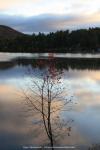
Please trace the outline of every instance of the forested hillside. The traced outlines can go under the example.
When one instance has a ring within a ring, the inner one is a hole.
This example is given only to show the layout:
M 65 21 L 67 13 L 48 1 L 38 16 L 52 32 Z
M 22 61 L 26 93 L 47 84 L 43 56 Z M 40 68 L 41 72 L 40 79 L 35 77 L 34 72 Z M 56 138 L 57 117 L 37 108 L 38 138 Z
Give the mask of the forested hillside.
M 0 51 L 5 52 L 45 52 L 56 52 L 77 53 L 95 53 L 100 51 L 100 28 L 96 28 L 82 29 L 70 32 L 69 30 L 63 31 L 58 31 L 54 33 L 52 32 L 47 34 L 41 33 L 29 35 L 26 35 L 10 28 L 9 27 L 1 26 L 0 27 Z

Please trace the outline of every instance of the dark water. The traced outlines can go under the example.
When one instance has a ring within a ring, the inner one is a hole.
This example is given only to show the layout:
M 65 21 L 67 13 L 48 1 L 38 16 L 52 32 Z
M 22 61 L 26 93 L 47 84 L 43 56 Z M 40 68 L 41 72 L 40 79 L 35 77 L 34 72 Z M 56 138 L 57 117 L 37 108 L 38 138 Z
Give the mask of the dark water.
M 74 56 L 75 55 L 61 55 L 33 54 L 8 54 L 10 53 L 5 54 L 1 53 L 0 56 L 0 150 L 16 150 L 25 149 L 24 145 L 25 146 L 40 146 L 46 143 L 47 138 L 44 131 L 40 126 L 35 124 L 36 118 L 36 114 L 32 113 L 30 114 L 27 110 L 25 105 L 23 96 L 22 89 L 27 89 L 27 85 L 29 85 L 31 81 L 30 78 L 32 72 L 32 78 L 36 81 L 41 81 L 43 73 L 47 70 L 51 68 L 51 74 L 54 75 L 53 73 L 56 72 L 60 73 L 62 82 L 66 88 L 69 95 L 67 96 L 73 95 L 74 99 L 74 104 L 72 104 L 72 109 L 68 111 L 64 111 L 60 113 L 60 117 L 66 122 L 70 119 L 74 120 L 73 121 L 70 126 L 71 126 L 71 132 L 69 137 L 66 132 L 63 137 L 61 137 L 56 145 L 57 146 L 73 146 L 80 149 L 87 149 L 93 144 L 100 144 L 100 57 L 96 55 L 97 56 L 89 55 L 82 56 L 78 55 Z

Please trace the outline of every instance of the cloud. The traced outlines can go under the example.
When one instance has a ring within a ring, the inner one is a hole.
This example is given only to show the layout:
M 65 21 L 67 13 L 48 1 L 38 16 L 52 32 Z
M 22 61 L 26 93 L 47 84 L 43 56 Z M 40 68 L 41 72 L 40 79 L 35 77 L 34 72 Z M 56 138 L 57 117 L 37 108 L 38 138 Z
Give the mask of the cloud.
M 27 0 L 4 0 L 2 1 L 0 0 L 0 24 L 2 24 L 10 26 L 18 30 L 26 33 L 39 32 L 47 32 L 54 31 L 62 29 L 63 30 L 69 29 L 86 28 L 90 27 L 99 26 L 100 24 L 99 22 L 100 18 L 100 1 L 98 0 L 72 0 L 29 0 L 31 1 Z
M 18 0 L 7 0 L 9 1 L 4 0 L 3 2 L 0 2 L 1 6 L 0 4 L 0 11 L 5 14 L 5 13 L 13 15 L 17 14 L 16 15 L 30 16 L 37 15 L 45 13 L 49 13 L 53 12 L 54 13 L 58 13 L 59 15 L 59 13 L 63 14 L 64 12 L 64 11 L 66 4 L 65 0 L 53 0 L 49 1 L 45 0 L 20 0 L 22 1 Z
M 0 17 L 0 24 L 9 26 L 16 29 L 17 30 L 25 33 L 42 32 L 53 32 L 59 30 L 64 30 L 68 29 L 73 30 L 71 29 L 85 28 L 99 26 L 100 24 L 100 13 L 99 11 L 91 15 L 85 15 L 67 14 L 44 14 L 28 17 L 12 15 L 1 14 Z
M 9 14 L 13 15 L 17 14 L 15 15 L 32 16 L 42 14 L 52 13 L 57 14 L 69 14 L 67 13 L 76 14 L 90 14 L 98 10 L 100 5 L 100 1 L 98 0 L 66 0 L 34 0 L 4 0 L 0 0 L 0 12 Z
M 18 0 L 6 0 L 8 1 L 4 0 L 3 1 L 1 0 L 0 1 L 0 9 L 8 9 L 12 7 L 13 6 L 14 7 L 19 6 L 23 6 L 29 3 L 34 3 L 32 4 L 37 3 L 41 1 L 43 0 L 30 0 L 30 2 L 27 0 L 20 0 L 22 1 Z

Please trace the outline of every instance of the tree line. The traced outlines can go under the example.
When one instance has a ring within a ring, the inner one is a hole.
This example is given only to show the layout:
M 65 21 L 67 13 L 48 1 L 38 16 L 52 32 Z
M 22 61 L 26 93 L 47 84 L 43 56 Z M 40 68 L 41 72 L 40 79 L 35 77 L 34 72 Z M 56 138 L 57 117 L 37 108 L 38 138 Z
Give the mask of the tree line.
M 5 52 L 37 52 L 41 53 L 46 52 L 52 52 L 63 53 L 61 52 L 68 53 L 95 53 L 100 52 L 100 28 L 90 28 L 88 29 L 81 29 L 73 31 L 65 30 L 67 31 L 60 31 L 54 32 L 56 33 L 51 32 L 47 34 L 43 33 L 34 34 L 34 33 L 31 35 L 25 35 L 19 36 L 13 39 L 8 38 L 8 39 L 1 38 L 0 41 L 0 51 Z

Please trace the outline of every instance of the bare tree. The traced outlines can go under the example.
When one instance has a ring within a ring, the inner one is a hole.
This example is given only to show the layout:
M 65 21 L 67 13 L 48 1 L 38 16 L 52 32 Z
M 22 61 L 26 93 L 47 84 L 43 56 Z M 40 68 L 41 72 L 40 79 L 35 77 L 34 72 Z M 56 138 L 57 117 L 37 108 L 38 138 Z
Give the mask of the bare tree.
M 33 77 L 31 74 L 30 83 L 27 89 L 29 90 L 25 91 L 24 90 L 24 94 L 26 103 L 27 104 L 30 111 L 35 111 L 40 114 L 40 119 L 41 119 L 47 136 L 50 142 L 50 147 L 51 145 L 52 150 L 54 150 L 54 143 L 59 136 L 61 136 L 60 131 L 65 132 L 64 127 L 67 126 L 66 130 L 67 130 L 68 135 L 70 135 L 71 127 L 69 127 L 68 128 L 67 123 L 73 121 L 73 120 L 68 121 L 65 125 L 64 121 L 63 124 L 60 120 L 60 112 L 62 111 L 66 111 L 70 109 L 71 109 L 73 97 L 74 96 L 68 97 L 68 93 L 66 93 L 66 89 L 63 85 L 61 79 L 61 75 L 59 75 L 56 71 L 55 76 L 53 73 L 53 75 L 47 72 L 46 71 L 45 75 L 42 75 L 42 78 L 37 80 L 33 78 Z

